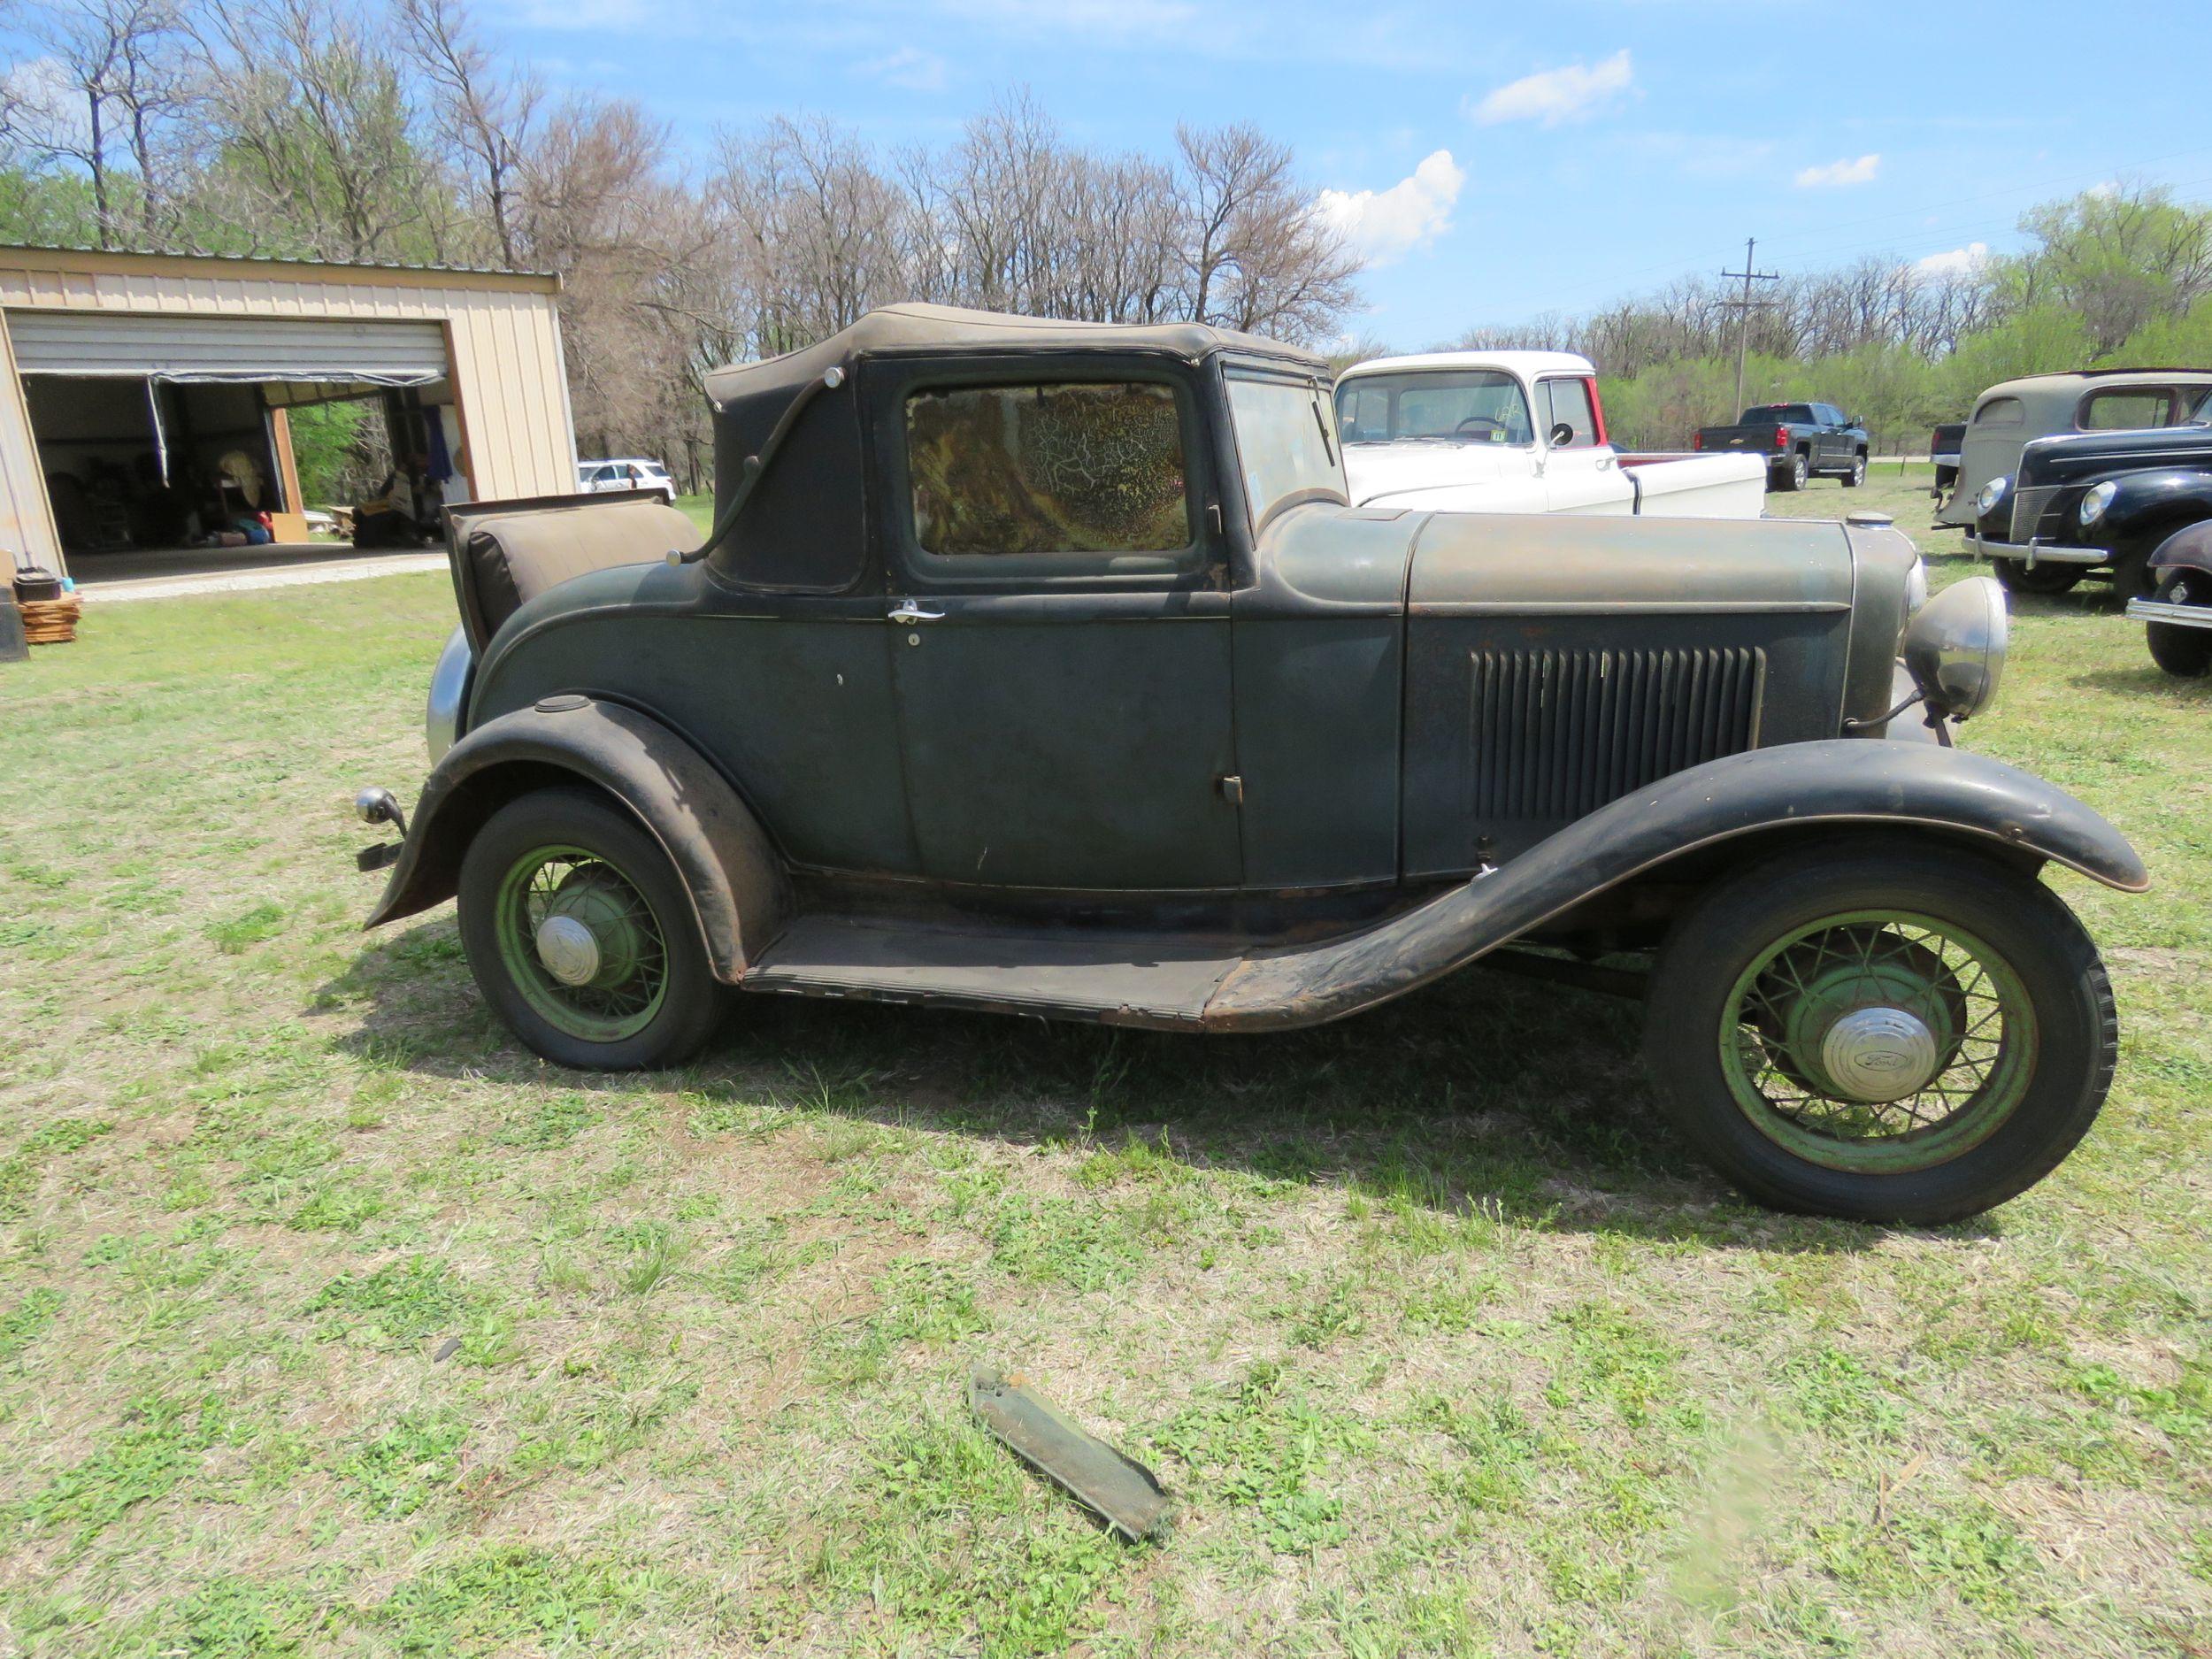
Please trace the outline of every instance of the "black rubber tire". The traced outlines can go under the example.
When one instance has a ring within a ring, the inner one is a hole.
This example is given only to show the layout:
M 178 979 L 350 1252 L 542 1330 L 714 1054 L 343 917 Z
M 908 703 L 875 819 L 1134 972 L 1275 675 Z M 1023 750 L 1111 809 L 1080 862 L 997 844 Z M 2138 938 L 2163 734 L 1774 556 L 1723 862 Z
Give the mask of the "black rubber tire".
M 1992 561 L 1996 579 L 2008 593 L 2030 596 L 2051 596 L 2071 591 L 2086 575 L 2085 565 L 2050 563 L 2039 564 L 2031 571 L 2020 559 L 1999 558 Z
M 583 1070 L 619 1071 L 661 1068 L 679 1064 L 695 1055 L 712 1033 L 725 1008 L 723 991 L 711 971 L 689 895 L 662 846 L 624 809 L 588 789 L 555 787 L 522 795 L 495 812 L 472 841 L 463 859 L 457 893 L 461 935 L 472 973 L 488 1002 L 526 1047 L 555 1064 Z M 627 878 L 650 908 L 666 944 L 668 980 L 662 1007 L 648 1026 L 620 1041 L 594 1041 L 558 1029 L 532 1007 L 504 966 L 496 935 L 496 893 L 506 872 L 531 849 L 549 844 L 577 847 L 604 858 Z
M 1793 493 L 1806 488 L 1810 476 L 1809 459 L 1801 451 L 1792 456 L 1789 465 L 1773 474 L 1773 488 L 1782 493 Z
M 2212 674 L 2212 628 L 2192 628 L 2153 622 L 2147 625 L 2148 650 L 2155 664 L 2169 675 L 2193 680 Z M 2154 596 L 2162 603 L 2192 604 L 2208 609 L 2208 621 L 2212 621 L 2212 578 L 2196 571 L 2176 569 L 2160 575 Z
M 1869 461 L 1863 452 L 1855 454 L 1849 468 L 1841 476 L 1840 481 L 1844 488 L 1856 488 L 1864 483 Z
M 2148 596 L 2153 593 L 2156 579 L 2147 562 L 2159 536 L 2118 549 L 2108 575 L 2115 595 L 2124 601 L 2133 597 Z
M 2117 1055 L 2117 1020 L 2109 985 L 2096 949 L 2068 907 L 2039 882 L 1976 854 L 1946 846 L 1834 841 L 1761 862 L 1709 888 L 1677 920 L 1655 962 L 1647 998 L 1645 1054 L 1663 1100 L 1678 1126 L 1716 1169 L 1755 1200 L 1780 1210 L 1872 1222 L 1934 1225 L 1976 1215 L 2017 1195 L 2055 1168 L 2090 1128 L 2108 1091 Z M 2001 953 L 2022 980 L 2036 1013 L 2037 1048 L 2033 1072 L 2014 1112 L 1978 1143 L 1928 1169 L 1894 1173 L 1834 1170 L 1800 1156 L 1755 1126 L 1731 1094 L 1719 1054 L 1723 1005 L 1740 975 L 1776 937 L 1826 916 L 1873 908 L 1899 908 L 1957 923 Z

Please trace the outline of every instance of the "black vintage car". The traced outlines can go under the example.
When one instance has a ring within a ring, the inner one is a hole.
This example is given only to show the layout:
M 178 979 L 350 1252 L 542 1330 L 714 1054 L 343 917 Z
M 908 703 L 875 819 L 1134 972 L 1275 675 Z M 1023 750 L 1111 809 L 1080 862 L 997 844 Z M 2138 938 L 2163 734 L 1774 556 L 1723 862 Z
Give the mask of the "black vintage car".
M 2153 595 L 2130 599 L 2127 614 L 2146 623 L 2147 646 L 2154 661 L 2168 673 L 2179 678 L 2202 678 L 2212 673 L 2212 517 L 2177 531 L 2157 548 L 2149 560 Z
M 1765 1202 L 1845 1216 L 1937 1221 L 2000 1203 L 2054 1168 L 2096 1116 L 2116 1059 L 2114 1002 L 2092 941 L 2038 871 L 2052 861 L 2127 891 L 2148 880 L 2127 841 L 2089 809 L 2039 779 L 1947 744 L 1997 686 L 2006 618 L 1995 583 L 1974 578 L 1929 601 L 1915 549 L 1878 514 L 1839 523 L 1457 515 L 1348 506 L 1320 357 L 1205 326 L 1084 326 L 915 306 L 878 311 L 808 351 L 713 373 L 719 518 L 698 548 L 682 517 L 651 499 L 475 503 L 449 515 L 462 625 L 433 680 L 433 770 L 402 841 L 364 856 L 396 864 L 373 924 L 458 897 L 461 937 L 484 995 L 527 1045 L 561 1064 L 618 1067 L 677 1064 L 710 1034 L 729 988 L 1085 1019 L 1196 1033 L 1281 1031 L 1357 1014 L 1484 958 L 1642 997 L 1660 1094 L 1698 1148 Z M 389 792 L 369 790 L 364 816 L 401 821 Z
M 2032 439 L 2022 448 L 2016 469 L 1983 483 L 1972 500 L 1969 541 L 1993 561 L 1999 580 L 2015 593 L 2053 594 L 2066 591 L 2092 572 L 2107 575 L 2119 592 L 2131 597 L 2149 593 L 2154 582 L 2150 557 L 2160 543 L 2183 527 L 2212 518 L 2212 391 L 2200 391 L 2177 424 L 2141 428 L 2068 433 Z

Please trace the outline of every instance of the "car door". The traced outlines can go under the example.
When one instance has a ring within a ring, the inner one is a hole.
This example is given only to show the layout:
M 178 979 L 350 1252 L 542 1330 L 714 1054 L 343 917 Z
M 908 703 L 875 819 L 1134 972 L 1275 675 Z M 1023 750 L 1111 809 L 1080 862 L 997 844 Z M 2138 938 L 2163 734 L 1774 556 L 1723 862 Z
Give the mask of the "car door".
M 1195 382 L 1174 367 L 1133 369 L 1129 359 L 1057 356 L 972 365 L 871 365 L 869 391 L 897 595 L 887 612 L 908 805 L 922 874 L 943 882 L 1007 887 L 1118 890 L 1235 887 L 1242 872 L 1233 772 L 1230 608 Z
M 1536 404 L 1548 511 L 1626 516 L 1634 511 L 1634 491 L 1610 448 L 1598 442 L 1594 410 L 1587 382 L 1578 375 L 1546 378 L 1536 382 Z M 1572 429 L 1565 443 L 1551 443 L 1550 435 L 1562 424 Z

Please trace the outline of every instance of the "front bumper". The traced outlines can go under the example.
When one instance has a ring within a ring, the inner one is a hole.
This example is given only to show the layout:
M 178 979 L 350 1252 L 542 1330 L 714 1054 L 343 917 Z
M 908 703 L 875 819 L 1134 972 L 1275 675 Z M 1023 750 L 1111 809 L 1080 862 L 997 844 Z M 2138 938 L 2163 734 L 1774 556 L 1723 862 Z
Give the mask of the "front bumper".
M 2137 596 L 2127 603 L 2126 614 L 2130 618 L 2150 623 L 2212 631 L 2212 607 L 2168 603 Z
M 2022 562 L 2031 569 L 2040 564 L 2060 564 L 2090 565 L 2111 564 L 2115 555 L 2108 549 L 2043 543 L 2014 544 L 1983 536 L 1970 526 L 1966 531 L 1967 544 L 1982 557 Z

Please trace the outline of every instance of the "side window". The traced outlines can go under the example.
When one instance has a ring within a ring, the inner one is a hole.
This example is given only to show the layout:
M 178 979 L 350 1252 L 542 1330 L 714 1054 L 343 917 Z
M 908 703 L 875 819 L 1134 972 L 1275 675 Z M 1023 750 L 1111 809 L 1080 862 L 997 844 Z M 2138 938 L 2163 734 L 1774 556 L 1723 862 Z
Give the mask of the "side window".
M 1580 378 L 1547 380 L 1539 383 L 1539 399 L 1545 411 L 1544 421 L 1547 433 L 1563 422 L 1573 427 L 1573 436 L 1564 447 L 1576 448 L 1592 447 L 1596 442 L 1595 422 L 1587 383 Z
M 913 528 L 921 549 L 936 557 L 1180 553 L 1196 540 L 1188 494 L 1180 408 L 1173 388 L 1156 382 L 1049 382 L 921 389 L 908 395 L 904 411 Z
M 2170 389 L 2163 388 L 2117 388 L 2091 394 L 2081 404 L 2077 423 L 2082 430 L 2127 429 L 2163 426 L 2173 423 L 2175 399 Z
M 1389 392 L 1386 387 L 1363 384 L 1356 380 L 1340 392 L 1339 416 L 1340 436 L 1345 442 L 1387 442 L 1391 436 L 1389 426 Z
M 1979 429 L 1998 429 L 2019 427 L 2024 424 L 2024 406 L 2019 398 L 2008 396 L 1991 398 L 1978 408 L 1972 417 L 1971 425 Z

